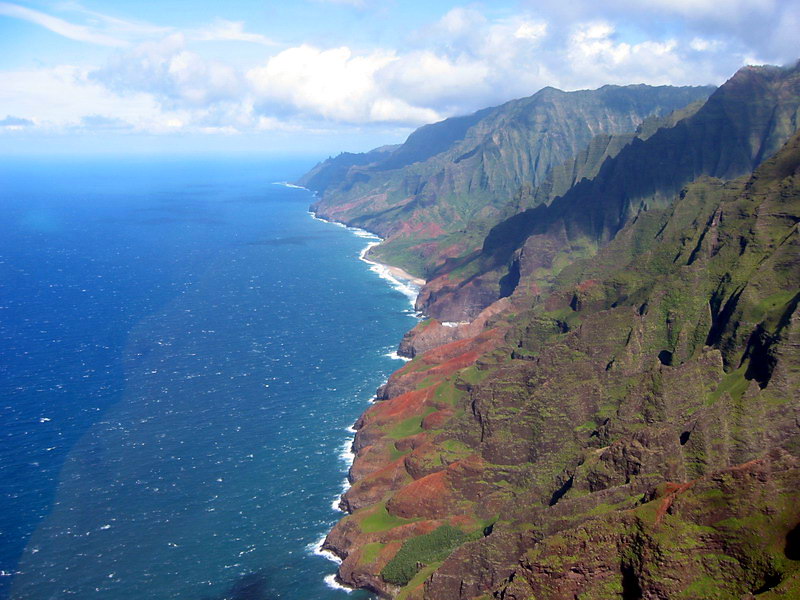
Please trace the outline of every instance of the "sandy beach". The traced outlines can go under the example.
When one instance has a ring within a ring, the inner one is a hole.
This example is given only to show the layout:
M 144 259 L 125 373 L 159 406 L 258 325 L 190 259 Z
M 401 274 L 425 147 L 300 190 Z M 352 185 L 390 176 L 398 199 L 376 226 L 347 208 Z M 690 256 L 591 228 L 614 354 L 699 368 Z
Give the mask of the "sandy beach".
M 398 279 L 412 284 L 419 287 L 425 286 L 426 280 L 413 276 L 401 268 L 383 264 L 387 271 L 393 276 Z

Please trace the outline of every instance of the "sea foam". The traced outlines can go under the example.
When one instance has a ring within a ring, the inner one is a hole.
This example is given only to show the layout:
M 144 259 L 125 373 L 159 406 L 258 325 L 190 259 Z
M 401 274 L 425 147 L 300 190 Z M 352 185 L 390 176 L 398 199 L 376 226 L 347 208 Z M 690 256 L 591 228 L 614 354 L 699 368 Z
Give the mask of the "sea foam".
M 325 577 L 324 580 L 327 585 L 332 589 L 341 590 L 350 593 L 354 591 L 354 589 L 344 585 L 340 583 L 336 580 L 336 576 L 332 574 Z
M 411 282 L 401 279 L 395 276 L 387 266 L 367 258 L 367 254 L 371 248 L 381 243 L 383 239 L 375 234 L 360 228 L 348 226 L 338 222 L 325 219 L 310 211 L 309 213 L 314 219 L 322 222 L 329 223 L 345 228 L 356 236 L 369 241 L 359 254 L 359 259 L 371 266 L 370 270 L 374 272 L 381 278 L 388 282 L 393 288 L 406 296 L 409 300 L 413 309 L 420 287 Z M 414 317 L 419 317 L 415 312 Z
M 308 188 L 298 185 L 283 181 L 279 182 L 273 182 L 273 185 L 276 185 L 289 188 L 295 189 L 299 189 L 309 191 Z
M 323 557 L 337 564 L 341 564 L 342 560 L 332 552 L 323 548 L 323 546 L 326 536 L 324 535 L 316 541 L 308 545 L 306 549 L 313 554 L 319 556 Z

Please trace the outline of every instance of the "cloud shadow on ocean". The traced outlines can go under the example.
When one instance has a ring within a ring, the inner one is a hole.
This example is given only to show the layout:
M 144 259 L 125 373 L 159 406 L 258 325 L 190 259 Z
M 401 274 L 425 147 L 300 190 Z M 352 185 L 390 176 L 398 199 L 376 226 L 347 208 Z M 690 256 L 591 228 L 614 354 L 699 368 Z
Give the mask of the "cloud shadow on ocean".
M 314 240 L 325 239 L 333 236 L 329 233 L 323 233 L 319 234 L 314 234 L 291 236 L 263 239 L 246 242 L 242 245 L 253 246 L 275 246 L 304 245 L 309 242 Z
M 274 600 L 278 597 L 269 588 L 269 579 L 264 569 L 243 576 L 236 581 L 224 595 L 212 597 L 206 597 L 201 600 Z

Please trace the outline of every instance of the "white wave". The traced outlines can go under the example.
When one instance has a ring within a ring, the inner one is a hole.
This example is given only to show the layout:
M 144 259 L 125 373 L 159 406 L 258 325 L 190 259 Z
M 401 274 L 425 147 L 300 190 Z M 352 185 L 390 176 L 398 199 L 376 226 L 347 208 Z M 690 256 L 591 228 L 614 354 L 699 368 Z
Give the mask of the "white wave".
M 376 235 L 368 231 L 359 228 L 353 227 L 348 227 L 346 228 L 358 237 L 371 240 L 374 242 L 369 246 L 371 247 L 383 241 L 383 239 Z
M 366 256 L 370 249 L 385 240 L 379 236 L 362 228 L 348 226 L 338 222 L 325 219 L 310 211 L 309 213 L 312 218 L 319 221 L 336 225 L 345 228 L 356 236 L 369 241 L 359 254 L 359 259 L 371 266 L 370 270 L 374 272 L 381 278 L 388 282 L 393 288 L 407 296 L 413 308 L 417 297 L 419 293 L 420 287 L 411 282 L 399 278 L 393 275 L 388 267 L 380 263 L 370 260 Z M 420 318 L 417 313 L 413 313 L 416 318 Z
M 335 575 L 331 574 L 324 578 L 325 583 L 332 589 L 344 591 L 348 593 L 351 593 L 355 590 L 338 582 Z
M 348 466 L 352 465 L 355 455 L 352 450 L 352 445 L 355 438 L 348 437 L 341 446 L 340 451 L 338 456 L 341 461 L 345 462 Z
M 331 504 L 332 509 L 338 512 L 345 512 L 340 507 L 340 502 L 344 494 L 350 489 L 351 485 L 349 479 L 345 477 L 342 482 L 341 492 L 334 498 Z
M 370 270 L 389 283 L 393 288 L 406 296 L 409 300 L 413 308 L 420 289 L 420 287 L 410 282 L 402 280 L 393 275 L 387 266 L 368 259 L 366 255 L 370 248 L 381 242 L 371 242 L 359 255 L 360 260 L 370 265 Z
M 315 213 L 312 210 L 307 213 L 315 220 L 325 223 L 330 224 L 347 229 L 350 229 L 345 224 L 335 221 L 330 220 L 320 217 Z
M 407 357 L 399 355 L 396 350 L 385 354 L 383 355 L 385 356 L 395 360 L 400 360 L 406 362 L 410 361 L 411 359 Z
M 283 181 L 281 182 L 274 182 L 271 184 L 289 188 L 306 190 L 307 191 L 312 191 L 302 186 Z
M 342 560 L 332 552 L 322 548 L 326 537 L 323 533 L 323 536 L 318 540 L 306 546 L 306 550 L 315 555 L 323 557 L 337 564 L 341 564 Z

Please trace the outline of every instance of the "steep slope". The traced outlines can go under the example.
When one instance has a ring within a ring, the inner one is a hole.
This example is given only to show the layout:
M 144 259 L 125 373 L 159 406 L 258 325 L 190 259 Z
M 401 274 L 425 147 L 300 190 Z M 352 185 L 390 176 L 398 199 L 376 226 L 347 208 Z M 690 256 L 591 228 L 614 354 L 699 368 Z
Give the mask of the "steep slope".
M 518 283 L 544 291 L 560 270 L 576 258 L 593 254 L 625 225 L 643 211 L 667 205 L 683 186 L 702 175 L 729 178 L 748 173 L 766 157 L 777 150 L 800 125 L 800 66 L 790 68 L 746 67 L 718 89 L 694 115 L 680 121 L 673 127 L 660 129 L 647 139 L 635 139 L 603 164 L 593 179 L 580 181 L 548 206 L 542 205 L 519 213 L 494 227 L 484 241 L 482 250 L 467 259 L 446 264 L 423 291 L 417 304 L 429 315 L 451 321 L 469 320 L 494 301 L 510 293 Z
M 380 147 L 366 153 L 352 153 L 344 152 L 317 165 L 300 179 L 297 184 L 312 190 L 319 194 L 323 194 L 330 186 L 338 186 L 342 180 L 346 178 L 347 174 L 352 167 L 367 165 L 383 160 L 400 147 L 396 145 Z
M 339 574 L 346 582 L 403 598 L 458 599 L 479 598 L 694 598 L 791 597 L 800 594 L 800 315 L 800 134 L 751 175 L 727 183 L 703 176 L 671 198 L 620 225 L 613 239 L 591 256 L 571 261 L 544 289 L 520 285 L 476 335 L 423 352 L 392 377 L 378 402 L 358 421 L 351 488 L 342 501 L 350 512 L 330 534 L 325 544 L 344 559 Z
M 649 115 L 663 115 L 709 95 L 713 88 L 635 86 L 608 86 L 592 91 L 565 92 L 547 87 L 531 97 L 420 128 L 401 146 L 387 156 L 372 155 L 347 162 L 335 159 L 323 163 L 299 182 L 322 195 L 313 208 L 320 216 L 368 229 L 388 239 L 372 251 L 375 258 L 403 267 L 415 274 L 425 276 L 444 259 L 478 248 L 488 228 L 521 208 L 515 199 L 525 185 L 534 190 L 554 166 L 573 157 L 596 136 L 633 132 Z

